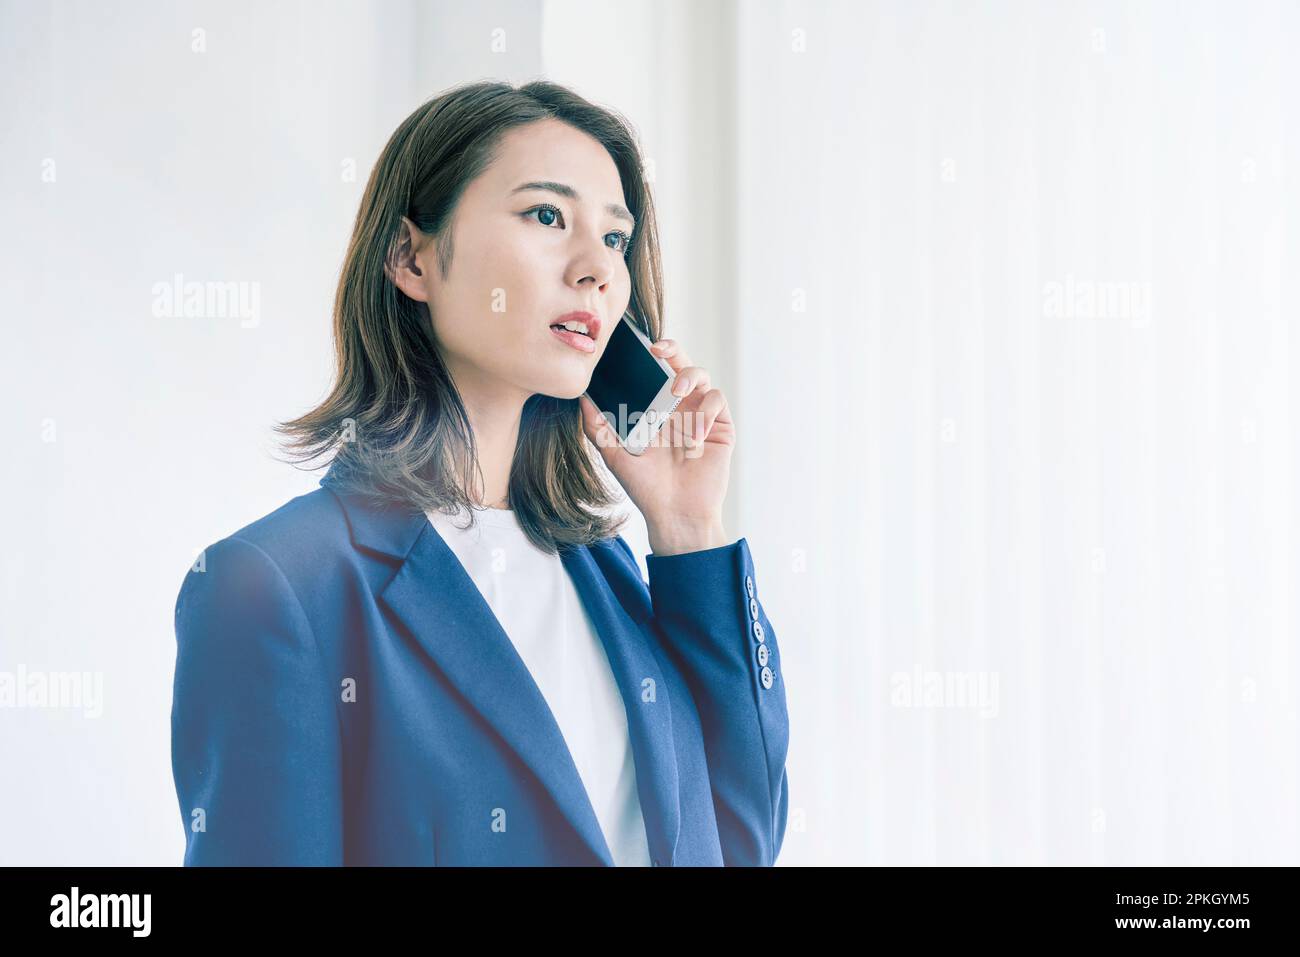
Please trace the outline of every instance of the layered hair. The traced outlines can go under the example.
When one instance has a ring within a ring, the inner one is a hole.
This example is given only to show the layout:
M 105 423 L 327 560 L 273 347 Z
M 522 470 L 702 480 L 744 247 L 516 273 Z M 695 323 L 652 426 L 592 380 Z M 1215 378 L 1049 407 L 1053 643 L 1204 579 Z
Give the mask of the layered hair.
M 467 185 L 492 163 L 500 138 L 510 129 L 546 118 L 558 119 L 592 136 L 604 146 L 618 169 L 627 206 L 638 224 L 626 256 L 632 285 L 627 316 L 653 341 L 661 337 L 663 300 L 660 258 L 652 200 L 635 134 L 625 118 L 551 82 L 539 81 L 516 87 L 502 82 L 478 82 L 455 87 L 427 100 L 401 123 L 382 150 L 367 183 L 341 270 L 332 316 L 336 366 L 332 390 L 320 405 L 300 417 L 275 425 L 295 465 L 332 453 L 330 484 L 384 506 L 395 504 L 417 510 L 475 513 L 468 491 L 479 468 L 474 435 L 462 401 L 438 350 L 427 305 L 407 297 L 384 272 L 400 238 L 403 215 L 434 240 L 440 270 L 445 279 L 454 261 L 452 226 L 456 206 Z M 506 496 L 529 540 L 547 552 L 593 543 L 617 534 L 623 522 L 607 512 L 621 497 L 603 478 L 604 464 L 583 431 L 578 400 L 535 394 L 525 402 Z

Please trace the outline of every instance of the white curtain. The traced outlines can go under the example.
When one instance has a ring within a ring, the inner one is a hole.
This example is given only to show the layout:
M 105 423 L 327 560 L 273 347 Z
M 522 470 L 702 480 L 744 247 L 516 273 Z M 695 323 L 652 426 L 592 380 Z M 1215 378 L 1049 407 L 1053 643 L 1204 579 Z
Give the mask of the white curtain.
M 743 3 L 738 5 L 737 369 L 746 430 L 740 524 L 758 542 L 766 603 L 779 632 L 793 707 L 791 803 L 801 814 L 783 861 L 912 864 L 1295 864 L 1297 860 L 1297 631 L 1291 608 L 1295 584 L 1295 300 L 1297 183 L 1286 141 L 1300 132 L 1295 4 L 1291 3 Z

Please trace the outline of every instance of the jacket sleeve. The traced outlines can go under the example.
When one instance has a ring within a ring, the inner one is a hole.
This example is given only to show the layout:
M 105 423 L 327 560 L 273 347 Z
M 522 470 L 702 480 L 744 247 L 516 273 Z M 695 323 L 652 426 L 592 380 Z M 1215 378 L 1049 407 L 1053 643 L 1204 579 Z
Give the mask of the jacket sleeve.
M 734 544 L 670 556 L 647 555 L 648 584 L 656 628 L 681 667 L 700 714 L 723 856 L 725 865 L 773 866 L 782 846 L 788 815 L 788 786 L 785 766 L 789 734 L 788 714 L 775 632 L 762 607 L 748 542 L 743 537 Z M 629 545 L 618 537 L 635 567 Z
M 177 650 L 171 719 L 173 774 L 186 836 L 184 865 L 342 865 L 341 727 L 334 693 L 325 680 L 313 632 L 296 595 L 278 566 L 258 546 L 231 536 L 209 547 L 184 580 L 174 609 Z

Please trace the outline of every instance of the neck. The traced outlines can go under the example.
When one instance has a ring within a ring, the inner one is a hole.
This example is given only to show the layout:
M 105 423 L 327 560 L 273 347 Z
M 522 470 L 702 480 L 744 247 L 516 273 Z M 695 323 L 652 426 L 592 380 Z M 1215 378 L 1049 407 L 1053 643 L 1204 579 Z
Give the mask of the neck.
M 472 374 L 456 372 L 453 377 L 473 430 L 482 477 L 481 484 L 477 473 L 461 478 L 472 502 L 492 508 L 508 508 L 509 478 L 517 445 L 523 405 L 529 396 L 511 387 L 503 387 L 499 381 L 487 382 Z

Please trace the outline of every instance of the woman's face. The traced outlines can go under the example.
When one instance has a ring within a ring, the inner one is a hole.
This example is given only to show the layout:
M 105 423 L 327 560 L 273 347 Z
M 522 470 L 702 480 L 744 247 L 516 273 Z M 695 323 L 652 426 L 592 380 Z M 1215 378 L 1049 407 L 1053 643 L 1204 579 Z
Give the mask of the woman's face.
M 435 245 L 427 240 L 417 253 L 422 275 L 405 277 L 423 289 L 429 304 L 436 341 L 459 389 L 475 394 L 495 394 L 504 388 L 528 397 L 536 393 L 574 399 L 586 390 L 594 369 L 630 299 L 631 287 L 625 252 L 633 230 L 617 167 L 596 139 L 560 121 L 547 119 L 516 127 L 502 137 L 495 161 L 468 185 L 452 216 L 453 255 L 448 277 L 439 275 Z M 590 352 L 575 347 L 551 329 L 566 313 L 591 312 L 599 323 Z

